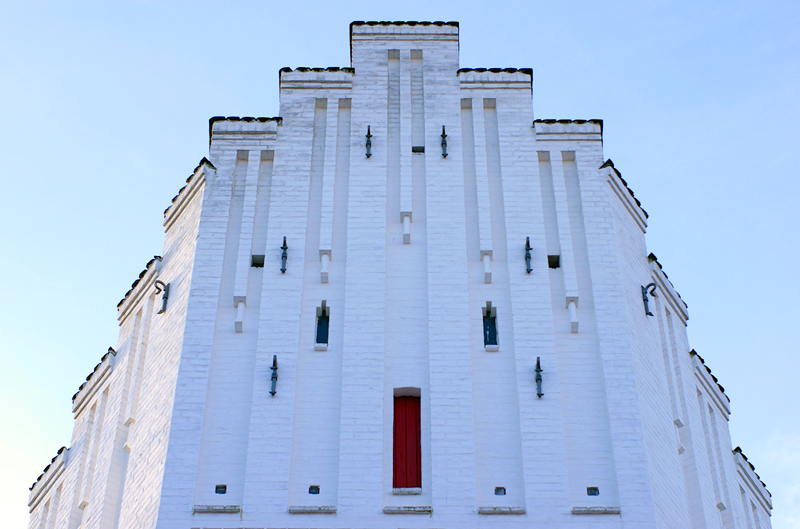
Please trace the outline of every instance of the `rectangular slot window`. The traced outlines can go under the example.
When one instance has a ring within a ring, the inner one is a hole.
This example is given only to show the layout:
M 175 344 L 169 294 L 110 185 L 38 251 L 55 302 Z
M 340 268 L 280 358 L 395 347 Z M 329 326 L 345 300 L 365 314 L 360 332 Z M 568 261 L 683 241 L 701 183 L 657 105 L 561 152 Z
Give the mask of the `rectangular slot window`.
M 265 259 L 265 255 L 257 255 L 253 254 L 251 258 L 251 266 L 253 267 L 262 268 L 264 267 Z
M 498 345 L 498 340 L 496 320 L 496 308 L 491 306 L 491 302 L 487 302 L 486 307 L 482 308 L 483 316 L 483 326 L 484 344 L 487 350 L 495 350 Z
M 560 255 L 548 255 L 548 264 L 549 268 L 554 269 L 560 268 Z
M 423 146 L 412 146 L 412 153 L 424 153 L 425 151 L 425 147 Z
M 320 350 L 327 349 L 329 328 L 329 309 L 326 305 L 326 301 L 323 301 L 320 307 L 317 308 L 316 336 L 315 341 L 315 349 Z
M 394 437 L 393 460 L 393 485 L 394 489 L 403 488 L 421 488 L 421 444 L 420 421 L 420 397 L 414 396 L 394 396 Z

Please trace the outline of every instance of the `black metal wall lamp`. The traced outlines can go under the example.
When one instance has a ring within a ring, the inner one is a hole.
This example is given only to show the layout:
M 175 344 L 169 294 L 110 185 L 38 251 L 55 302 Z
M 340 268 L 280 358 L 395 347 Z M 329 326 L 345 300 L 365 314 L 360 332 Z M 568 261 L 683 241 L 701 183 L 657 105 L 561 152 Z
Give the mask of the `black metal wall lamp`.
M 642 295 L 645 312 L 646 316 L 653 316 L 653 314 L 650 310 L 649 305 L 648 293 L 655 298 L 656 285 L 653 281 L 647 285 L 641 287 L 642 291 Z
M 270 368 L 272 372 L 271 377 L 271 386 L 270 395 L 273 396 L 277 393 L 276 388 L 278 377 L 278 370 L 277 355 L 273 355 L 273 362 Z
M 532 249 L 530 245 L 530 241 L 529 237 L 526 237 L 525 252 L 526 271 L 529 275 L 532 271 L 531 262 L 531 251 Z
M 542 391 L 542 380 L 543 382 L 542 373 L 543 371 L 540 364 L 540 357 L 537 357 L 536 365 L 535 370 L 536 375 L 535 376 L 535 380 L 537 388 L 537 397 L 540 398 L 545 394 Z
M 284 235 L 283 240 L 283 244 L 280 248 L 282 251 L 281 258 L 282 264 L 281 269 L 280 269 L 282 273 L 286 273 L 286 265 L 288 254 L 287 255 L 288 248 L 286 238 Z
M 157 294 L 162 294 L 162 305 L 160 309 L 156 314 L 161 314 L 166 311 L 168 299 L 169 295 L 170 283 L 165 283 L 160 280 L 155 280 L 154 284 Z

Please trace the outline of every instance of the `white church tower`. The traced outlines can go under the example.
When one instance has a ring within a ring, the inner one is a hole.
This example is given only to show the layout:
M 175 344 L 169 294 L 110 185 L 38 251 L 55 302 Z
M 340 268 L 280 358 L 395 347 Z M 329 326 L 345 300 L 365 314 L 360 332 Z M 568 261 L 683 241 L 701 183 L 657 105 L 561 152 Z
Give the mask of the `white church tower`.
M 771 496 L 739 448 L 732 450 L 728 427 L 729 399 L 686 339 L 687 308 L 644 243 L 648 217 L 602 149 L 601 120 L 534 120 L 531 105 L 532 72 L 525 69 L 460 69 L 457 22 L 355 22 L 350 25 L 351 67 L 282 69 L 280 73 L 280 118 L 211 118 L 209 151 L 164 214 L 164 256 L 152 259 L 119 305 L 120 338 L 73 397 L 75 424 L 71 447 L 62 449 L 30 489 L 30 529 L 351 528 L 623 528 L 764 529 L 770 527 Z

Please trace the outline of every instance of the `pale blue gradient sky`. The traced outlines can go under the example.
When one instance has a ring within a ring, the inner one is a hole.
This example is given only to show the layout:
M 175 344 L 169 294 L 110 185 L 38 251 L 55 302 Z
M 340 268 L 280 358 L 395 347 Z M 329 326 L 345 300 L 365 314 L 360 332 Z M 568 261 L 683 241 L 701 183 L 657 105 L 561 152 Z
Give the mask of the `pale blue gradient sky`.
M 353 20 L 458 20 L 461 24 L 461 66 L 534 68 L 534 115 L 538 118 L 603 118 L 605 149 L 651 216 L 647 242 L 690 308 L 690 343 L 704 357 L 732 400 L 731 432 L 774 495 L 774 528 L 800 527 L 800 413 L 796 395 L 798 315 L 798 160 L 800 152 L 800 2 L 781 2 L 569 2 L 439 1 L 382 2 L 108 2 L 88 3 L 0 2 L 0 183 L 0 253 L 3 273 L 0 287 L 0 505 L 4 527 L 25 527 L 27 489 L 60 446 L 69 445 L 72 425 L 69 399 L 109 346 L 117 346 L 116 304 L 149 259 L 163 250 L 162 212 L 208 148 L 208 118 L 214 115 L 277 116 L 279 67 L 349 65 L 348 24 Z

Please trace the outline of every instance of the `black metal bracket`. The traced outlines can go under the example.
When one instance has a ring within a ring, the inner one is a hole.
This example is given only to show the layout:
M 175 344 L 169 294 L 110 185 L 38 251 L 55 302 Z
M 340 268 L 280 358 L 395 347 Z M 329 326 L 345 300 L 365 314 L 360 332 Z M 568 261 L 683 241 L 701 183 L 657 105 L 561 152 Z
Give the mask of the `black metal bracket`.
M 276 393 L 276 386 L 278 378 L 278 372 L 277 355 L 273 355 L 273 362 L 271 368 L 272 373 L 271 378 L 271 388 L 270 393 L 273 397 Z
M 536 372 L 535 380 L 537 388 L 537 397 L 540 398 L 545 394 L 542 391 L 542 383 L 543 379 L 541 374 L 543 371 L 540 365 L 540 357 L 537 357 L 535 372 Z
M 529 275 L 532 271 L 531 262 L 531 249 L 529 237 L 526 237 L 525 253 L 526 271 Z
M 366 136 L 366 158 L 370 158 L 372 154 L 371 151 L 371 140 L 372 136 L 371 134 L 370 127 L 368 124 L 368 130 Z
M 285 273 L 286 269 L 286 264 L 288 255 L 287 252 L 288 248 L 286 238 L 284 235 L 283 241 L 283 245 L 284 246 L 280 247 L 282 251 L 281 258 L 282 264 L 281 269 L 280 269 L 282 273 Z
M 448 154 L 447 151 L 447 144 L 446 140 L 447 136 L 445 131 L 445 127 L 443 124 L 442 130 L 441 139 L 442 154 L 443 158 L 446 158 Z
M 655 296 L 656 285 L 653 281 L 649 284 L 641 287 L 642 291 L 642 295 L 645 312 L 646 316 L 653 316 L 653 314 L 650 310 L 649 305 L 648 292 L 651 296 Z
M 162 305 L 160 309 L 156 314 L 161 314 L 166 311 L 169 294 L 170 284 L 168 283 L 165 284 L 162 280 L 155 280 L 154 284 L 157 294 L 161 294 L 163 291 L 162 298 Z

